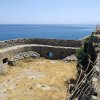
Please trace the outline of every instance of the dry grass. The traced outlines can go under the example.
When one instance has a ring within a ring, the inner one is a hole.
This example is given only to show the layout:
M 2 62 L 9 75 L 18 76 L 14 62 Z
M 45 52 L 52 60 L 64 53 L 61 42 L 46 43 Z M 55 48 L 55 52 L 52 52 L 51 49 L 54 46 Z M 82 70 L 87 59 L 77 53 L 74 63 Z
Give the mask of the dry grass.
M 8 74 L 5 76 L 1 76 L 0 78 L 0 88 L 1 88 L 5 89 L 4 94 L 2 95 L 4 95 L 3 99 L 1 98 L 0 100 L 64 100 L 64 99 L 66 95 L 66 88 L 65 83 L 66 79 L 74 78 L 75 79 L 77 75 L 76 64 L 75 62 L 70 63 L 66 63 L 62 61 L 58 60 L 59 61 L 54 60 L 40 59 L 33 59 L 29 58 L 31 59 L 25 59 L 19 62 L 16 67 L 10 68 Z M 28 78 L 30 74 L 27 73 L 35 73 L 38 72 L 43 73 L 44 77 L 36 78 Z M 3 87 L 2 86 L 1 84 L 6 85 L 8 85 Z

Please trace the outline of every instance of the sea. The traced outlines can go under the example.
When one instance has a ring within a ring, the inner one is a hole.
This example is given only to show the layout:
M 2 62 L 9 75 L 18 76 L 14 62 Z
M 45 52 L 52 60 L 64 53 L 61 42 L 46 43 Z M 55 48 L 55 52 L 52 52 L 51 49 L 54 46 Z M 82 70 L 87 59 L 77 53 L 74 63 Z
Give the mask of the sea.
M 28 23 L 28 25 L 24 24 L 2 24 L 4 25 L 0 25 L 0 41 L 13 39 L 20 38 L 39 38 L 54 39 L 72 40 L 79 40 L 85 37 L 90 35 L 94 30 L 95 32 L 96 26 L 97 25 L 89 25 L 85 24 L 87 25 L 71 24 L 49 24 L 51 25 L 47 24 L 33 24 L 29 25 Z

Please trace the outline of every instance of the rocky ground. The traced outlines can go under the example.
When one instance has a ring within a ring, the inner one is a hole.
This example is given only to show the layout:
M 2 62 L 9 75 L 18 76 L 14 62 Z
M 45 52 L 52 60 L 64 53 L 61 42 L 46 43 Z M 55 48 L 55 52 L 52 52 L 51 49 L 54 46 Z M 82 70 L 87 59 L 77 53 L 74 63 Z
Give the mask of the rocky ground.
M 8 73 L 4 75 L 0 75 L 0 100 L 64 100 L 66 96 L 66 90 L 65 81 L 68 79 L 73 78 L 75 79 L 77 75 L 76 64 L 77 63 L 73 62 L 67 63 L 59 60 L 55 60 L 39 59 L 33 59 L 29 58 L 31 59 L 26 59 L 22 60 L 14 67 L 10 67 Z

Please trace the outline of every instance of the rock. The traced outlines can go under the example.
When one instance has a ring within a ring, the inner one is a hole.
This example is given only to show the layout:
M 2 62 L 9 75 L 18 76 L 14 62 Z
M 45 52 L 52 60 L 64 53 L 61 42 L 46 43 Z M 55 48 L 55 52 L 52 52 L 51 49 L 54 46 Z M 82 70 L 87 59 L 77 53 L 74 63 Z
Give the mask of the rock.
M 29 52 L 24 52 L 20 53 L 17 55 L 16 55 L 8 61 L 8 65 L 15 66 L 17 61 L 22 59 L 31 57 L 34 58 L 39 58 L 40 56 L 41 55 L 33 51 L 27 51 Z
M 94 87 L 96 87 L 98 83 L 98 79 L 94 77 L 92 79 L 92 83 Z
M 10 61 L 9 60 L 8 65 L 13 66 L 17 65 L 16 64 L 16 62 L 14 61 Z
M 64 61 L 77 61 L 77 59 L 75 55 L 70 55 L 72 56 L 67 56 L 67 57 L 62 60 Z
M 19 59 L 20 57 L 21 56 L 17 55 L 13 58 L 15 59 Z
M 40 56 L 41 55 L 35 52 L 33 52 L 32 54 L 31 52 L 31 57 L 35 58 L 39 58 Z
M 27 58 L 31 56 L 27 53 L 29 52 L 24 52 L 23 55 L 24 58 Z
M 41 55 L 33 51 L 27 51 L 29 52 L 25 52 L 19 53 L 19 54 L 14 56 L 14 57 L 9 60 L 7 64 L 13 66 L 15 66 L 17 61 L 22 59 L 31 57 L 34 58 L 39 58 L 40 56 Z
M 92 100 L 97 100 L 97 96 L 93 96 L 92 94 Z
M 37 83 L 36 86 L 42 89 L 43 90 L 51 90 L 51 87 L 47 85 L 42 85 Z
M 0 65 L 0 74 L 3 75 L 1 74 L 6 74 L 8 70 L 8 64 L 3 64 L 5 65 Z
M 41 55 L 33 51 L 27 51 L 29 52 L 24 52 L 20 53 L 13 58 L 14 60 L 15 61 L 20 60 L 26 58 L 32 57 L 35 58 L 39 58 L 40 56 Z

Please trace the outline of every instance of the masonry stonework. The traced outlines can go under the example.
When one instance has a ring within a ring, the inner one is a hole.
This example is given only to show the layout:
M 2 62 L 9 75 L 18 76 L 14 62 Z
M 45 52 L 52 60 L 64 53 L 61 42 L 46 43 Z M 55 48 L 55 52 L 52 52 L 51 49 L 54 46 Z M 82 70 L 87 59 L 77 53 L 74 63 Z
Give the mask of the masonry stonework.
M 8 47 L 17 45 L 30 44 L 37 44 L 48 45 L 57 46 L 70 47 L 80 47 L 82 44 L 82 42 L 78 40 L 64 40 L 50 39 L 40 39 L 34 38 L 36 39 L 16 39 L 12 40 L 2 41 L 0 43 L 0 48 Z
M 82 42 L 77 40 L 78 41 L 74 40 L 64 40 L 48 39 L 16 39 L 14 40 L 1 41 L 0 44 L 0 66 L 4 66 L 6 62 L 9 63 L 7 62 L 11 62 L 14 57 L 18 57 L 19 60 L 26 57 L 34 55 L 37 53 L 38 56 L 39 54 L 41 58 L 42 57 L 49 59 L 64 59 L 64 58 L 73 54 L 75 54 L 76 50 L 81 46 L 82 46 Z M 33 52 L 33 54 L 31 55 L 29 55 L 29 51 Z M 24 56 L 18 56 L 22 54 Z

